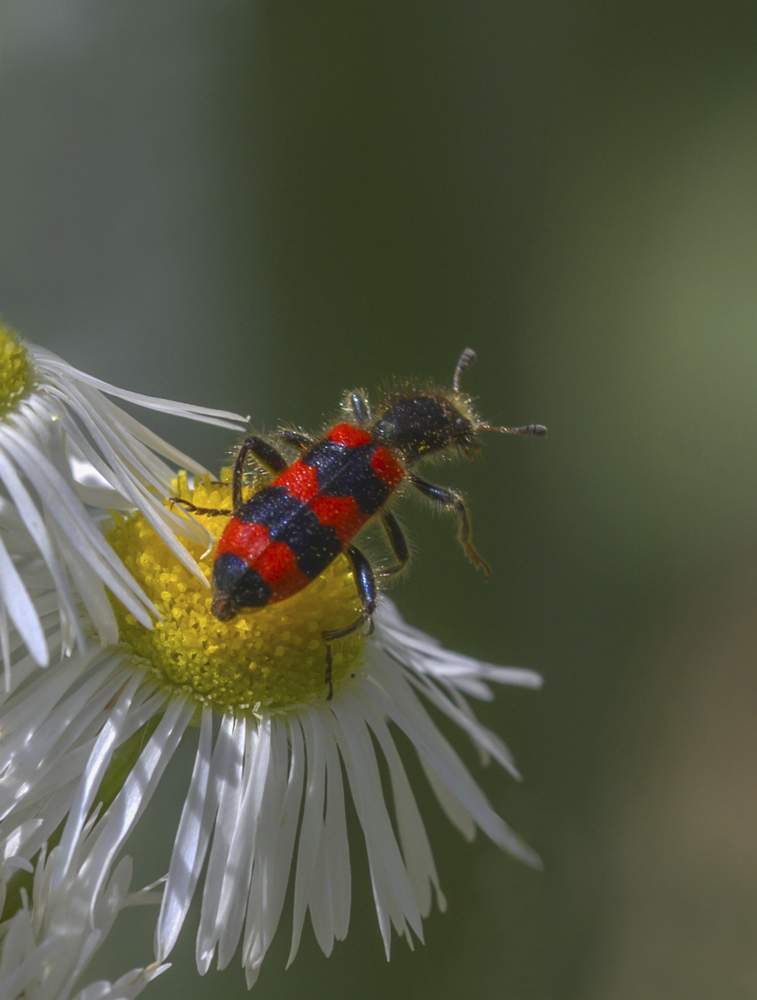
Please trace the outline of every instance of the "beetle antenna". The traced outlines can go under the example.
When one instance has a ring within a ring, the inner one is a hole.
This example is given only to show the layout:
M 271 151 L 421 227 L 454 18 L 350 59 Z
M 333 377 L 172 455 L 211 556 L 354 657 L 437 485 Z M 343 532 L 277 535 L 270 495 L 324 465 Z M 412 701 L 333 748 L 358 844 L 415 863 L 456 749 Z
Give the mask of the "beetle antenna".
M 459 381 L 462 373 L 472 365 L 476 360 L 476 354 L 472 349 L 466 348 L 462 353 L 457 363 L 453 378 L 453 391 L 459 392 Z
M 488 431 L 511 434 L 542 437 L 547 436 L 547 430 L 546 426 L 539 424 L 531 424 L 514 428 L 506 427 L 499 427 L 486 424 L 479 424 L 475 426 L 477 431 Z

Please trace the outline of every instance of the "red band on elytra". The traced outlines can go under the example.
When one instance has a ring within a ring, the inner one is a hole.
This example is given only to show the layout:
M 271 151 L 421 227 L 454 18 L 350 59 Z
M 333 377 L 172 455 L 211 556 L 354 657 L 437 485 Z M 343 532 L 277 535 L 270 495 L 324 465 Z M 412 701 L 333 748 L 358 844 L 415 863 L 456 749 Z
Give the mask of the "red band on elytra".
M 256 570 L 271 589 L 271 603 L 283 600 L 303 589 L 310 581 L 308 577 L 299 570 L 294 554 L 288 545 L 283 542 L 270 542 L 254 561 L 251 567 Z
M 333 428 L 326 436 L 327 438 L 335 443 L 351 448 L 369 444 L 373 440 L 370 434 L 359 428 L 347 423 L 342 423 Z
M 273 485 L 286 487 L 290 495 L 305 503 L 311 501 L 318 493 L 318 486 L 317 471 L 313 466 L 307 465 L 298 460 L 274 481 Z
M 343 548 L 347 545 L 368 520 L 368 516 L 363 513 L 359 508 L 353 497 L 319 496 L 309 505 L 323 526 L 329 525 L 333 527 Z
M 371 467 L 378 478 L 393 489 L 402 481 L 405 475 L 405 471 L 403 467 L 385 447 L 378 447 L 373 454 L 371 458 Z
M 243 522 L 236 518 L 232 518 L 225 528 L 218 545 L 216 556 L 227 553 L 237 556 L 250 565 L 270 542 L 268 529 L 263 526 L 253 522 Z

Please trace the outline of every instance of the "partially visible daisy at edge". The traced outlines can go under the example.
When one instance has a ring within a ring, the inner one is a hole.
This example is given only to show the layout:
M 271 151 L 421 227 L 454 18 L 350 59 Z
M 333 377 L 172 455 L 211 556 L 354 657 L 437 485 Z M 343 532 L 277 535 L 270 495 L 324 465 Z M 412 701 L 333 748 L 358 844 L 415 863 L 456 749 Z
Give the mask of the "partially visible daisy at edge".
M 381 598 L 372 637 L 356 633 L 334 644 L 334 700 L 326 700 L 324 631 L 342 628 L 360 609 L 350 566 L 343 555 L 301 592 L 285 601 L 221 623 L 210 612 L 211 594 L 164 543 L 142 512 L 116 513 L 105 537 L 161 616 L 150 630 L 129 608 L 112 599 L 121 641 L 105 648 L 85 635 L 84 645 L 53 670 L 35 671 L 28 655 L 12 666 L 25 678 L 1 699 L 0 846 L 20 830 L 30 831 L 15 853 L 29 859 L 52 836 L 59 839 L 59 861 L 50 883 L 53 892 L 69 876 L 78 842 L 105 785 L 118 789 L 98 825 L 90 863 L 99 876 L 92 895 L 97 899 L 107 874 L 152 797 L 176 748 L 190 729 L 199 729 L 197 751 L 171 858 L 155 935 L 156 960 L 161 964 L 173 949 L 196 890 L 203 894 L 195 954 L 200 973 L 229 964 L 239 944 L 249 986 L 253 985 L 280 921 L 290 876 L 295 884 L 290 962 L 295 958 L 307 912 L 320 947 L 327 954 L 347 934 L 351 901 L 351 866 L 345 814 L 346 779 L 365 840 L 376 910 L 387 958 L 393 929 L 412 945 L 433 903 L 446 907 L 428 839 L 390 724 L 407 736 L 446 815 L 468 840 L 481 828 L 495 843 L 529 865 L 540 867 L 538 856 L 499 817 L 427 710 L 424 701 L 457 724 L 473 742 L 484 763 L 491 757 L 518 779 L 519 775 L 506 745 L 475 718 L 467 699 L 491 700 L 491 682 L 538 688 L 542 679 L 530 670 L 493 666 L 443 649 L 437 641 L 405 624 L 390 599 Z M 204 475 L 191 482 L 181 475 L 173 490 L 199 507 L 228 507 L 231 486 Z M 64 643 L 64 624 L 51 605 L 52 586 L 35 597 L 52 648 Z M 189 541 L 189 553 L 209 580 L 214 554 Z M 384 796 L 376 744 L 384 758 L 392 790 L 392 811 Z M 217 539 L 227 518 L 202 517 L 203 526 Z
M 107 393 L 137 405 L 239 431 L 244 429 L 244 418 L 236 414 L 149 397 L 116 388 L 79 371 L 45 349 L 24 341 L 0 322 L 0 655 L 4 663 L 6 691 L 9 683 L 9 626 L 15 627 L 36 664 L 44 666 L 50 662 L 50 651 L 32 597 L 35 585 L 33 575 L 26 584 L 18 571 L 18 561 L 36 557 L 52 578 L 61 620 L 63 654 L 68 654 L 77 642 L 83 649 L 84 637 L 78 602 L 83 602 L 90 622 L 105 645 L 118 642 L 118 629 L 106 588 L 147 628 L 156 610 L 106 541 L 92 513 L 97 510 L 138 509 L 178 559 L 200 578 L 199 569 L 179 539 L 201 541 L 204 534 L 197 524 L 178 517 L 162 503 L 175 473 L 161 458 L 201 475 L 204 468 L 173 447 L 105 397 Z
M 91 848 L 98 837 L 94 814 L 82 831 L 74 850 L 65 879 L 56 878 L 56 874 L 61 858 L 61 847 L 55 847 L 47 854 L 44 846 L 38 858 L 32 885 L 21 893 L 21 903 L 12 918 L 2 925 L 2 941 L 0 945 L 0 1000 L 68 1000 L 80 982 L 93 956 L 106 939 L 120 911 L 126 906 L 156 903 L 161 897 L 149 888 L 130 894 L 132 859 L 124 856 L 105 878 L 91 864 Z M 113 983 L 101 980 L 92 983 L 76 993 L 73 1000 L 131 1000 L 170 965 L 153 962 L 147 966 L 130 970 Z M 3 867 L 15 865 L 31 872 L 31 865 L 12 855 L 14 843 L 5 841 Z

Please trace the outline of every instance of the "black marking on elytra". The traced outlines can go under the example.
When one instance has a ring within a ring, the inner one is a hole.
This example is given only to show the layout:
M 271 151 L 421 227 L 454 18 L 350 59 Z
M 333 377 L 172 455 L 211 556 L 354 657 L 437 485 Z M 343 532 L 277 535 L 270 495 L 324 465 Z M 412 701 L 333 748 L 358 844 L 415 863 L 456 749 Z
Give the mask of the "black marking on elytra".
M 377 513 L 386 502 L 391 492 L 391 488 L 377 476 L 370 463 L 377 446 L 372 444 L 362 445 L 351 448 L 326 440 L 318 443 L 301 461 L 317 469 L 319 491 L 322 496 L 353 497 L 360 511 L 369 516 Z
M 373 445 L 353 449 L 349 457 L 353 460 L 346 463 L 341 475 L 335 476 L 329 485 L 320 491 L 325 495 L 338 496 L 351 496 L 363 514 L 370 516 L 378 512 L 388 499 L 391 492 L 390 487 L 379 478 L 369 463 L 375 449 Z
M 305 464 L 315 468 L 317 472 L 318 484 L 321 490 L 329 485 L 333 479 L 342 473 L 347 456 L 359 449 L 352 449 L 327 439 L 323 439 L 318 442 L 302 456 L 301 461 Z
M 309 506 L 291 495 L 284 486 L 265 486 L 239 509 L 236 516 L 245 523 L 255 523 L 267 528 L 271 540 L 287 544 L 294 554 L 299 570 L 312 580 L 316 577 L 343 551 L 334 527 L 322 525 Z
M 216 557 L 213 568 L 213 583 L 216 588 L 229 594 L 248 567 L 243 559 L 230 553 L 224 553 Z
M 299 568 L 310 580 L 315 579 L 343 550 L 335 529 L 331 526 L 321 525 L 317 518 L 308 507 L 304 507 L 303 516 L 292 520 L 281 529 L 272 534 L 279 541 L 286 542 L 294 554 Z
M 271 588 L 254 568 L 248 568 L 239 580 L 234 591 L 233 596 L 237 604 L 244 607 L 262 607 L 268 604 L 272 595 Z
M 249 567 L 243 559 L 231 553 L 222 553 L 215 561 L 213 572 L 213 583 L 216 590 L 231 595 L 235 603 L 244 607 L 264 607 L 271 599 L 271 589 L 256 570 Z
M 285 486 L 264 486 L 240 507 L 235 514 L 236 518 L 244 523 L 255 523 L 266 527 L 271 534 L 274 529 L 301 513 L 305 506 L 300 500 L 289 494 Z

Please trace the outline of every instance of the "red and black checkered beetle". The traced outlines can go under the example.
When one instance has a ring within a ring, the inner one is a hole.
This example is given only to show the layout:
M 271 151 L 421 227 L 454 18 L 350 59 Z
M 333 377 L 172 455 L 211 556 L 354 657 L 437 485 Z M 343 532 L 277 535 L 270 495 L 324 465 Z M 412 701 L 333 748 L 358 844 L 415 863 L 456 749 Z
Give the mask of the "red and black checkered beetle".
M 422 458 L 457 449 L 470 457 L 478 449 L 474 438 L 478 431 L 544 436 L 547 429 L 540 424 L 511 428 L 489 426 L 477 417 L 468 398 L 459 392 L 459 377 L 475 360 L 475 352 L 466 348 L 457 363 L 451 392 L 437 390 L 396 392 L 385 399 L 375 420 L 363 389 L 346 394 L 345 408 L 350 419 L 335 426 L 317 441 L 299 431 L 281 430 L 275 437 L 303 453 L 291 465 L 272 443 L 256 435 L 246 438 L 237 454 L 232 483 L 233 510 L 200 508 L 174 497 L 174 501 L 193 513 L 232 517 L 219 540 L 213 571 L 212 613 L 221 621 L 231 620 L 242 608 L 257 608 L 286 599 L 307 586 L 342 552 L 351 564 L 362 607 L 361 615 L 348 627 L 326 633 L 328 698 L 333 697 L 331 643 L 370 623 L 377 601 L 376 575 L 365 555 L 351 541 L 372 517 L 380 517 L 397 563 L 379 574 L 385 580 L 404 568 L 410 556 L 404 534 L 387 504 L 402 482 L 409 483 L 431 501 L 458 513 L 459 539 L 469 559 L 489 575 L 491 570 L 472 545 L 470 518 L 464 498 L 455 491 L 426 482 L 412 471 Z M 244 502 L 242 492 L 244 469 L 248 452 L 275 478 Z

